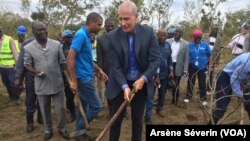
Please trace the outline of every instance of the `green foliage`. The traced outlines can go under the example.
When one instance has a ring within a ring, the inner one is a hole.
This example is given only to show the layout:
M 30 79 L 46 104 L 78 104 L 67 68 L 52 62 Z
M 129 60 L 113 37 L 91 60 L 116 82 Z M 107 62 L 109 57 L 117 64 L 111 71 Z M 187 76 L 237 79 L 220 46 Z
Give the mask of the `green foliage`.
M 250 12 L 250 10 L 239 10 L 239 11 L 228 13 L 226 13 L 226 18 L 227 20 L 224 26 L 224 29 L 223 34 L 226 35 L 225 41 L 229 42 L 232 37 L 236 34 L 240 32 L 241 25 L 245 22 L 248 21 L 250 21 L 250 16 L 249 18 Z
M 45 21 L 45 14 L 42 12 L 32 12 L 31 17 L 33 20 L 38 21 Z
M 31 31 L 29 27 L 30 27 L 31 24 L 29 20 L 27 19 L 22 18 L 21 16 L 10 11 L 5 10 L 1 10 L 3 11 L 0 11 L 0 25 L 2 26 L 5 33 L 6 34 L 11 36 L 15 39 L 17 38 L 16 31 L 17 26 L 21 25 L 21 24 L 27 27 L 28 29 L 28 36 L 32 35 L 31 34 Z
M 38 7 L 38 11 L 42 13 L 44 13 L 44 18 L 45 22 L 51 24 L 56 25 L 60 25 L 61 27 L 61 31 L 63 31 L 66 25 L 71 22 L 71 23 L 75 23 L 77 24 L 83 22 L 80 20 L 84 14 L 85 16 L 86 10 L 90 10 L 94 8 L 95 7 L 96 8 L 100 5 L 101 1 L 102 0 L 96 0 L 92 1 L 86 0 L 39 0 L 41 7 Z
M 179 22 L 179 27 L 181 27 L 183 29 L 184 33 L 183 34 L 183 38 L 188 41 L 191 41 L 192 37 L 191 34 L 194 29 L 198 27 L 198 24 L 194 23 L 186 22 L 188 21 L 184 21 L 180 23 Z
M 22 6 L 21 10 L 22 8 L 22 10 L 25 14 L 27 18 L 28 18 L 30 10 L 30 6 L 31 0 L 21 0 Z
M 104 8 L 104 11 L 101 12 L 105 15 L 105 18 L 109 18 L 108 17 L 114 20 L 116 25 L 117 25 L 119 24 L 117 10 L 118 12 L 118 6 L 123 2 L 120 0 L 112 0 L 111 4 L 110 5 L 110 6 Z
M 118 12 L 118 7 L 122 2 L 122 0 L 112 0 L 111 4 L 109 6 L 105 7 L 103 11 L 102 12 L 105 16 L 107 18 L 109 17 L 113 19 L 114 20 L 116 25 L 120 24 L 119 23 L 118 19 L 118 15 L 117 10 Z M 145 14 L 144 0 L 130 0 L 133 1 L 135 3 L 138 9 L 138 12 L 140 17 L 140 21 L 145 20 L 143 19 L 148 19 L 148 16 L 145 16 L 144 12 Z

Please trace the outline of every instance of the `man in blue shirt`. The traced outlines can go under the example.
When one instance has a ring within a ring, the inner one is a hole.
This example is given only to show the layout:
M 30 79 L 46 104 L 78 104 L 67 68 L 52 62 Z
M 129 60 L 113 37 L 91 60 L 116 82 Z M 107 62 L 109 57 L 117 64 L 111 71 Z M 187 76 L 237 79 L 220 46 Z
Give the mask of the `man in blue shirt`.
M 250 53 L 244 53 L 239 56 L 228 63 L 224 69 L 219 73 L 217 77 L 216 88 L 216 107 L 213 111 L 212 113 L 212 117 L 213 119 L 208 123 L 211 124 L 217 124 L 220 118 L 222 118 L 226 110 L 231 98 L 232 92 L 234 92 L 236 96 L 240 99 L 244 99 L 244 101 L 248 101 L 250 100 L 250 95 L 244 95 L 244 93 L 250 92 Z M 245 108 L 248 113 L 250 119 L 250 104 L 249 102 L 245 102 L 244 104 Z M 244 86 L 248 86 L 246 87 L 244 89 Z
M 165 99 L 165 95 L 167 91 L 167 84 L 169 80 L 169 79 L 174 77 L 173 73 L 172 56 L 171 58 L 172 50 L 170 45 L 167 41 L 166 43 L 167 35 L 167 33 L 165 29 L 159 29 L 157 34 L 159 46 L 160 46 L 160 51 L 161 61 L 159 69 L 160 70 L 159 73 L 157 71 L 155 82 L 158 88 L 158 94 L 159 94 L 156 107 L 156 113 L 161 117 L 165 117 L 165 115 L 162 109 L 163 109 Z M 153 102 L 153 98 L 152 96 L 152 100 Z M 153 104 L 152 102 L 152 106 L 153 108 Z
M 195 84 L 196 76 L 198 77 L 199 85 L 200 100 L 204 106 L 207 105 L 206 96 L 206 76 L 205 72 L 207 71 L 208 63 L 209 60 L 211 55 L 211 51 L 209 46 L 208 43 L 205 42 L 201 40 L 203 33 L 200 29 L 195 29 L 192 33 L 193 41 L 189 43 L 188 47 L 189 49 L 189 70 L 188 68 L 189 73 L 189 77 L 190 81 L 188 81 L 187 90 L 187 94 L 185 98 L 184 102 L 188 103 L 189 101 L 193 96 L 193 91 L 194 93 L 193 87 Z
M 90 33 L 94 33 L 96 34 L 100 31 L 102 24 L 103 20 L 101 16 L 95 12 L 91 12 L 87 17 L 86 22 L 86 26 L 82 26 L 75 34 L 73 38 L 71 46 L 67 58 L 68 64 L 67 66 L 70 77 L 71 78 L 70 87 L 73 93 L 79 92 L 80 97 L 82 105 L 85 109 L 86 117 L 89 123 L 93 120 L 96 115 L 104 108 L 93 84 L 93 79 L 94 67 L 96 74 L 97 72 L 104 82 L 108 79 L 106 74 L 93 62 L 92 49 L 90 38 Z M 85 129 L 79 110 L 78 112 L 77 110 L 76 127 L 77 130 Z

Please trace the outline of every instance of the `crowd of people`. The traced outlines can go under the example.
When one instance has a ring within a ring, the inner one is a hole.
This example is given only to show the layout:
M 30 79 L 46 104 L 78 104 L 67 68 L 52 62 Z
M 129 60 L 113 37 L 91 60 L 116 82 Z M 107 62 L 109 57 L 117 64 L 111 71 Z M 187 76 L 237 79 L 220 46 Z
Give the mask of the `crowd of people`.
M 188 41 L 182 38 L 183 32 L 182 28 L 176 27 L 167 29 L 161 28 L 155 33 L 148 23 L 138 24 L 138 14 L 136 4 L 130 1 L 123 1 L 118 8 L 119 26 L 115 25 L 114 19 L 108 18 L 104 21 L 105 32 L 101 35 L 97 35 L 102 26 L 103 20 L 101 15 L 92 11 L 86 18 L 86 24 L 75 32 L 68 29 L 62 32 L 60 42 L 48 37 L 47 25 L 41 22 L 32 22 L 32 29 L 33 37 L 26 39 L 27 29 L 24 25 L 17 26 L 18 41 L 4 33 L 4 29 L 0 26 L 0 72 L 2 81 L 6 88 L 11 101 L 20 104 L 20 95 L 23 89 L 23 82 L 25 82 L 26 95 L 25 99 L 27 123 L 27 133 L 34 132 L 34 112 L 38 111 L 37 122 L 44 125 L 44 140 L 49 140 L 53 135 L 51 108 L 51 98 L 53 102 L 56 115 L 58 131 L 64 139 L 69 140 L 70 136 L 66 126 L 64 102 L 66 96 L 66 106 L 70 114 L 70 122 L 76 121 L 76 131 L 85 129 L 89 130 L 84 123 L 79 111 L 75 111 L 74 95 L 78 93 L 89 124 L 102 110 L 107 100 L 110 118 L 114 115 L 124 100 L 130 103 L 131 108 L 132 132 L 131 141 L 142 141 L 143 121 L 147 124 L 152 124 L 153 107 L 155 102 L 157 115 L 161 118 L 165 117 L 164 107 L 165 103 L 165 97 L 168 88 L 172 90 L 172 102 L 176 107 L 180 102 L 180 83 L 183 78 L 188 78 L 186 93 L 183 103 L 188 104 L 194 97 L 195 93 L 194 84 L 198 77 L 199 97 L 195 99 L 200 102 L 202 106 L 207 106 L 207 94 L 215 94 L 216 106 L 213 110 L 209 124 L 217 124 L 224 114 L 230 101 L 230 95 L 235 94 L 244 104 L 250 119 L 250 95 L 246 94 L 250 89 L 250 52 L 250 24 L 246 22 L 241 27 L 241 32 L 233 37 L 229 44 L 224 46 L 219 31 L 220 27 L 216 24 L 212 25 L 210 33 L 203 33 L 202 29 L 194 29 L 192 33 L 192 40 Z M 109 141 L 118 141 L 120 137 L 121 126 L 123 119 L 127 112 L 126 107 L 110 128 Z M 223 48 L 232 48 L 233 59 L 218 73 L 215 82 L 214 77 L 215 70 L 220 61 L 220 56 Z M 102 90 L 105 89 L 105 97 Z M 80 140 L 85 137 L 81 135 Z

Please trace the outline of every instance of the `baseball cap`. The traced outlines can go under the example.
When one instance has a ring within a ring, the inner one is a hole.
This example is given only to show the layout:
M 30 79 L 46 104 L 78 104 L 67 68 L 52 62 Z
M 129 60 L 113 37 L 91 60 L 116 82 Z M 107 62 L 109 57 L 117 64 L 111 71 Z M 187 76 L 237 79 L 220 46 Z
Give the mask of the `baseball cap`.
M 70 37 L 68 36 L 72 37 L 73 36 L 73 32 L 70 30 L 64 30 L 62 34 L 62 37 Z
M 243 23 L 243 25 L 241 27 L 241 28 L 248 29 L 250 28 L 250 24 L 247 22 Z

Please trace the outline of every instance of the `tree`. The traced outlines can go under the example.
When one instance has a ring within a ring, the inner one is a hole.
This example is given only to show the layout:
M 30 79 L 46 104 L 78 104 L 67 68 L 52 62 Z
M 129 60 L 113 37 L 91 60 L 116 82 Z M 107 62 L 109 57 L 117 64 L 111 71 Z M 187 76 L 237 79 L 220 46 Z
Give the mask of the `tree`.
M 233 36 L 234 35 L 240 32 L 241 28 L 241 25 L 245 22 L 247 21 L 250 22 L 250 16 L 249 18 L 250 12 L 250 10 L 248 9 L 246 10 L 238 10 L 240 11 L 226 13 L 226 19 L 227 19 L 225 24 L 224 26 L 223 35 L 226 35 L 226 39 L 224 39 L 228 42 Z
M 44 18 L 47 23 L 56 25 L 60 24 L 62 25 L 61 30 L 62 32 L 64 28 L 70 21 L 73 23 L 77 23 L 82 22 L 81 19 L 84 14 L 85 16 L 86 11 L 95 8 L 93 7 L 98 8 L 101 2 L 101 0 L 96 0 L 92 1 L 88 0 L 39 0 L 39 2 L 42 6 L 38 8 L 38 11 L 44 13 Z
M 153 21 L 155 17 L 157 18 L 158 26 L 158 28 L 165 27 L 167 26 L 169 22 L 170 16 L 169 10 L 173 3 L 173 0 L 148 0 L 147 3 L 148 13 Z
M 109 17 L 113 19 L 115 22 L 117 26 L 118 22 L 118 14 L 117 16 L 118 7 L 122 2 L 122 0 L 112 0 L 112 2 L 107 6 L 103 8 L 105 9 L 101 12 L 106 16 L 104 17 Z M 149 18 L 146 14 L 145 15 L 146 11 L 144 4 L 144 0 L 130 0 L 133 1 L 135 3 L 138 9 L 139 17 L 140 15 L 139 22 L 140 22 L 144 20 L 149 20 Z
M 204 4 L 203 8 L 201 12 L 202 12 L 202 16 L 200 24 L 201 28 L 205 31 L 209 31 L 211 26 L 211 25 L 215 24 L 222 25 L 221 12 L 217 10 L 218 6 L 222 3 L 226 1 L 227 0 L 216 0 L 210 1 L 212 0 L 204 0 Z
M 111 4 L 108 6 L 103 8 L 105 9 L 101 12 L 105 15 L 106 18 L 108 18 L 108 17 L 114 20 L 116 25 L 118 25 L 118 14 L 117 16 L 118 6 L 123 2 L 120 0 L 112 0 Z
M 199 23 L 200 20 L 202 15 L 201 14 L 202 8 L 204 4 L 204 1 L 202 0 L 192 1 L 194 0 L 185 0 L 183 8 L 184 10 L 184 17 L 185 21 L 190 22 L 190 24 L 195 24 Z
M 31 0 L 21 0 L 22 6 L 21 8 L 24 13 L 25 17 L 28 18 L 29 16 L 30 10 L 30 6 Z
M 27 27 L 28 29 L 28 37 L 31 33 L 30 30 L 29 30 L 31 26 L 30 26 L 31 24 L 29 20 L 27 19 L 22 18 L 20 15 L 13 12 L 9 10 L 2 8 L 4 9 L 0 9 L 0 21 L 2 28 L 3 26 L 4 32 L 5 34 L 11 36 L 15 39 L 17 39 L 16 28 L 18 26 L 21 24 Z
M 31 17 L 33 20 L 38 21 L 43 21 L 44 23 L 45 19 L 45 14 L 42 12 L 32 12 Z

